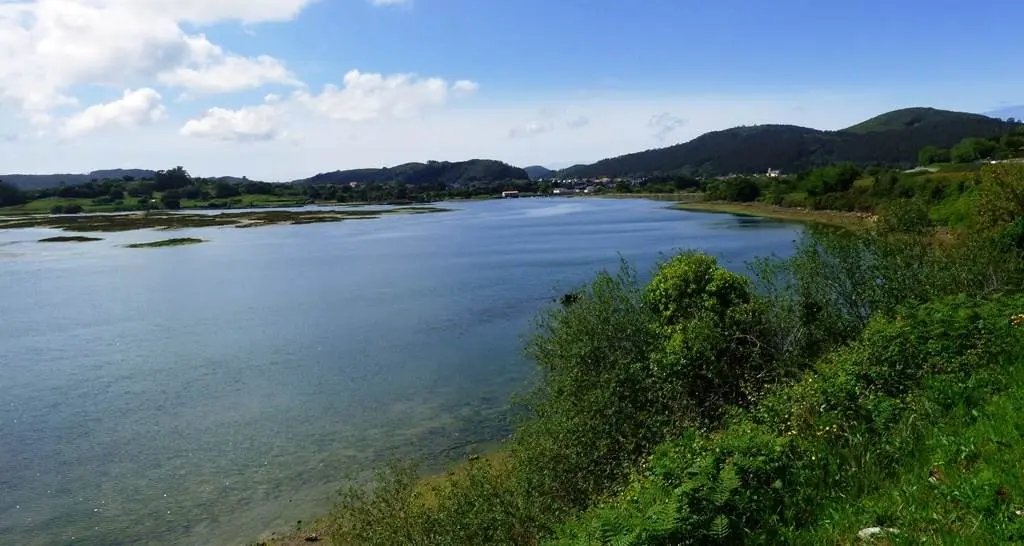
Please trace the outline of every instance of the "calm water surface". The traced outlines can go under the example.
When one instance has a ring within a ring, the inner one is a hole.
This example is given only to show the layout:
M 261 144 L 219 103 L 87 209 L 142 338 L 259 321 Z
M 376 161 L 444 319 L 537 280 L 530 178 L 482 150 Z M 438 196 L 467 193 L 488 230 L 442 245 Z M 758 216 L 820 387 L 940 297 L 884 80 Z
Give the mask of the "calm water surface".
M 58 233 L 48 229 L 0 230 L 0 544 L 236 544 L 324 513 L 344 480 L 363 478 L 376 463 L 391 456 L 425 458 L 428 465 L 442 466 L 508 434 L 507 397 L 528 382 L 531 370 L 520 351 L 533 317 L 559 294 L 591 278 L 600 268 L 616 269 L 621 254 L 646 273 L 661 253 L 689 247 L 713 252 L 736 270 L 754 256 L 788 253 L 800 228 L 791 225 L 729 216 L 666 210 L 664 203 L 637 200 L 523 199 L 452 204 L 456 212 L 299 226 L 190 229 L 172 234 L 210 239 L 203 245 L 158 249 L 126 249 L 122 244 L 165 239 L 169 233 L 146 231 L 100 234 L 104 241 L 84 244 L 38 244 L 36 240 Z

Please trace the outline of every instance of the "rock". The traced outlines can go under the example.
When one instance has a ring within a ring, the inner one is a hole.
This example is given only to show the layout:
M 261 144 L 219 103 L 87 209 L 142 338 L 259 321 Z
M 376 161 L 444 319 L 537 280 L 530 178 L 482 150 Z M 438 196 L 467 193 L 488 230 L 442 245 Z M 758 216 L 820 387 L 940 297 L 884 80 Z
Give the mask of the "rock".
M 895 534 L 898 532 L 896 529 L 876 527 L 869 527 L 858 532 L 858 538 L 862 540 L 870 540 L 876 536 L 882 534 Z
M 480 459 L 480 456 L 478 455 L 470 455 L 468 458 L 469 461 L 476 461 Z
M 320 537 L 316 534 L 312 534 L 308 535 L 304 538 L 305 542 L 318 542 L 320 541 Z

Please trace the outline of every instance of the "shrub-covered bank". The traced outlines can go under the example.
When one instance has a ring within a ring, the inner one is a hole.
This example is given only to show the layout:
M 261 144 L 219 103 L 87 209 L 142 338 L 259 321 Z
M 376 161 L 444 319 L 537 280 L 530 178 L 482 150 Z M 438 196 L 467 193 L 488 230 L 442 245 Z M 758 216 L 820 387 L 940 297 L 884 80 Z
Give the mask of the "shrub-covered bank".
M 1024 266 L 1024 199 L 1024 170 L 992 178 L 980 188 L 971 230 L 936 235 L 926 207 L 915 201 L 891 201 L 870 229 L 811 228 L 790 259 L 767 258 L 753 264 L 747 277 L 727 271 L 709 256 L 686 252 L 663 263 L 646 285 L 625 265 L 618 273 L 602 273 L 574 299 L 543 314 L 528 348 L 541 376 L 534 390 L 520 402 L 525 414 L 499 466 L 481 460 L 450 479 L 423 486 L 406 466 L 382 471 L 372 488 L 355 487 L 345 492 L 326 523 L 326 538 L 343 545 L 624 544 L 850 543 L 860 534 L 895 542 L 958 540 L 973 543 L 1001 543 L 1024 538 L 1024 471 L 1016 464 L 1024 455 L 1019 439 L 1024 429 Z

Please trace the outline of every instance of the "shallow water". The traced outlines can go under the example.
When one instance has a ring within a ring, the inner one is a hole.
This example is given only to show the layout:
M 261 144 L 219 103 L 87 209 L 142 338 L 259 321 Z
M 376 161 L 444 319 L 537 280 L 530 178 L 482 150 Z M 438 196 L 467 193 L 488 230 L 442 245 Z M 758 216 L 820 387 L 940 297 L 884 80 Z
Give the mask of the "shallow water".
M 101 242 L 39 244 L 36 240 L 61 233 L 47 229 L 0 230 L 0 544 L 241 544 L 270 529 L 286 530 L 325 511 L 344 480 L 359 479 L 386 457 L 422 457 L 432 466 L 441 466 L 507 434 L 508 396 L 528 381 L 531 366 L 521 356 L 521 342 L 537 312 L 602 268 L 616 269 L 621 255 L 646 273 L 660 253 L 691 247 L 713 252 L 736 270 L 754 256 L 788 253 L 800 229 L 794 225 L 723 215 L 671 211 L 653 200 L 523 199 L 445 204 L 455 212 L 296 226 L 186 229 L 172 233 L 142 231 L 98 234 Z M 155 249 L 126 249 L 123 244 L 160 240 L 170 236 L 208 238 L 205 244 Z

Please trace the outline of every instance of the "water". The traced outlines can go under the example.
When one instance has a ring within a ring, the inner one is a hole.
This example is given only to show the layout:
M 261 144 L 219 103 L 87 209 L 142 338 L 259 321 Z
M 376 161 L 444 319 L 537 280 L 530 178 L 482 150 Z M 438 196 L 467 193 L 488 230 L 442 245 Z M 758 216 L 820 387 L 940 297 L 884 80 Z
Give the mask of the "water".
M 521 355 L 521 341 L 537 312 L 602 268 L 616 269 L 621 255 L 646 273 L 660 253 L 688 247 L 711 251 L 736 270 L 754 256 L 788 252 L 800 229 L 791 225 L 732 216 L 672 211 L 652 200 L 524 199 L 451 204 L 456 212 L 297 226 L 189 229 L 173 233 L 144 231 L 99 234 L 103 242 L 40 245 L 34 241 L 58 233 L 48 228 L 0 231 L 0 544 L 237 544 L 322 514 L 345 479 L 360 479 L 385 457 L 424 457 L 428 465 L 441 466 L 507 434 L 507 397 L 530 379 L 530 366 Z M 121 245 L 170 237 L 206 237 L 205 244 L 157 249 L 127 249 Z

